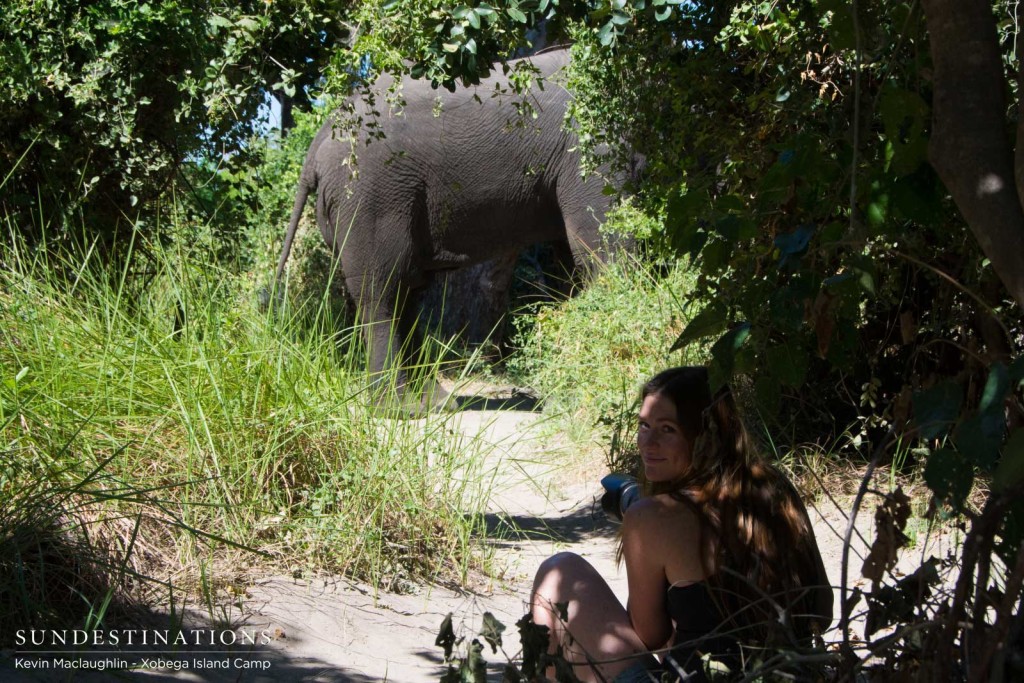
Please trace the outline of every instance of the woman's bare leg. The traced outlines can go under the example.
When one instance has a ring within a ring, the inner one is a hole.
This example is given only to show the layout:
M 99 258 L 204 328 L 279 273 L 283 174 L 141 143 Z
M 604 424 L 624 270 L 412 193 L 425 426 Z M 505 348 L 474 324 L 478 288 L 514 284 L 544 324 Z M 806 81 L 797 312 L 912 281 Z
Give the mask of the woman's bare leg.
M 560 553 L 545 560 L 540 567 L 535 579 L 531 601 L 533 623 L 548 626 L 552 635 L 551 653 L 561 642 L 567 660 L 575 664 L 575 673 L 581 681 L 611 681 L 617 674 L 633 665 L 637 660 L 629 656 L 647 651 L 633 629 L 628 614 L 604 579 L 585 559 L 573 553 Z M 555 606 L 559 603 L 567 603 L 568 621 L 562 621 Z M 596 663 L 603 680 L 592 667 L 586 665 L 587 661 Z

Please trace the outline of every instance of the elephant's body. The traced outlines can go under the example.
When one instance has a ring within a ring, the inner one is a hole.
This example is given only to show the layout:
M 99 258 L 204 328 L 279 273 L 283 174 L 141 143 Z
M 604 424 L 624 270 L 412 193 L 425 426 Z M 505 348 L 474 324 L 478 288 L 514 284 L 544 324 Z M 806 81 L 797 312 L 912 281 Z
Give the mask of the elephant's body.
M 350 101 L 365 122 L 357 136 L 355 179 L 347 162 L 352 152 L 351 142 L 333 115 L 315 137 L 306 158 L 278 272 L 280 280 L 297 224 L 309 192 L 317 191 L 316 217 L 326 242 L 339 259 L 348 291 L 358 300 L 362 318 L 368 325 L 371 370 L 383 371 L 404 339 L 390 339 L 391 322 L 398 319 L 397 335 L 407 335 L 409 320 L 402 320 L 407 299 L 427 284 L 434 273 L 461 268 L 544 241 L 567 240 L 578 265 L 587 264 L 600 247 L 599 226 L 610 203 L 601 178 L 582 178 L 574 135 L 562 129 L 569 95 L 552 75 L 568 63 L 568 52 L 560 49 L 529 58 L 545 77 L 544 90 L 535 89 L 528 95 L 537 117 L 521 117 L 515 107 L 518 97 L 499 76 L 486 79 L 478 86 L 448 93 L 421 81 L 404 80 L 400 94 L 405 106 L 395 113 L 382 110 L 376 116 L 362 97 Z M 391 79 L 385 75 L 373 86 L 379 106 Z M 385 137 L 371 141 L 366 122 L 373 122 Z M 496 82 L 507 92 L 495 96 Z

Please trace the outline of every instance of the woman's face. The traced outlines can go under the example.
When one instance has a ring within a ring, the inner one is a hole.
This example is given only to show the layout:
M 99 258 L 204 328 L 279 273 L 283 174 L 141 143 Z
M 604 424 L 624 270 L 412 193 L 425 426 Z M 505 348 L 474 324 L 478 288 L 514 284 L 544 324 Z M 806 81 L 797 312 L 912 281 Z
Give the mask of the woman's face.
M 685 437 L 677 420 L 677 410 L 673 400 L 656 393 L 647 396 L 643 401 L 639 414 L 638 444 L 644 466 L 646 478 L 652 482 L 672 481 L 681 477 L 687 472 L 691 463 L 691 444 Z

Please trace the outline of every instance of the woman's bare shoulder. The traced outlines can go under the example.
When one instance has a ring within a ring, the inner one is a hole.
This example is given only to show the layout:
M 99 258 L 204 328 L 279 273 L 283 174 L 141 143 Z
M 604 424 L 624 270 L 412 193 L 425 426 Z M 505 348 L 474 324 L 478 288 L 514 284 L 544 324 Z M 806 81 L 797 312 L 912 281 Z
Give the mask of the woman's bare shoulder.
M 630 554 L 645 556 L 656 562 L 660 573 L 668 583 L 689 583 L 703 579 L 705 575 L 701 562 L 701 526 L 697 513 L 691 505 L 670 495 L 657 495 L 642 499 L 628 508 L 623 525 L 623 548 L 628 560 Z
M 642 498 L 628 508 L 624 516 L 624 522 L 627 527 L 643 530 L 651 530 L 658 533 L 664 533 L 666 529 L 666 523 L 677 529 L 697 528 L 699 521 L 696 513 L 690 504 L 668 494 L 659 494 Z

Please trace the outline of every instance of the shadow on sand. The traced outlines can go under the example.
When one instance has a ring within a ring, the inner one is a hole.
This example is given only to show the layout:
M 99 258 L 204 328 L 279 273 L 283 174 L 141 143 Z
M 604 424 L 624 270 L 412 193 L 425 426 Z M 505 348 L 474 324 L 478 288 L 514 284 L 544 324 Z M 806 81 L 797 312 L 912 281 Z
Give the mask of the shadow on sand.
M 486 513 L 484 517 L 486 537 L 491 544 L 501 547 L 514 545 L 525 541 L 550 541 L 566 543 L 577 543 L 596 537 L 612 538 L 617 532 L 618 526 L 609 521 L 601 510 L 597 502 L 579 507 L 567 515 L 548 517 L 537 517 L 525 515 L 511 515 L 504 513 Z
M 536 395 L 514 391 L 508 396 L 499 396 L 457 395 L 452 398 L 455 410 L 492 411 L 514 411 L 535 412 L 539 410 L 541 401 Z

